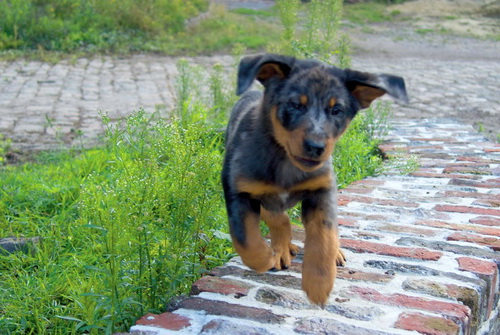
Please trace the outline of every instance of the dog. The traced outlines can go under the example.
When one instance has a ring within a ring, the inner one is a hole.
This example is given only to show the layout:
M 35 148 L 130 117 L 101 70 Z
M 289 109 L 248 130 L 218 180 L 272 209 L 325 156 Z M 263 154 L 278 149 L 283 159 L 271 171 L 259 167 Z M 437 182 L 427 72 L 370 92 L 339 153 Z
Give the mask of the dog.
M 306 232 L 302 271 L 302 288 L 312 303 L 324 306 L 333 287 L 338 265 L 344 265 L 345 259 L 340 247 L 336 213 L 336 182 L 332 164 L 332 154 L 336 142 L 360 109 L 368 108 L 373 100 L 387 93 L 398 100 L 408 101 L 404 79 L 393 75 L 369 73 L 337 68 L 315 60 L 302 60 L 286 56 L 270 54 L 243 57 L 239 65 L 237 80 L 237 95 L 242 96 L 232 110 L 226 132 L 225 153 L 222 174 L 222 180 L 231 236 L 234 248 L 245 265 L 258 272 L 287 269 L 300 248 L 291 243 L 292 235 L 290 221 L 285 211 L 301 201 L 301 216 Z M 270 247 L 260 234 L 260 219 L 270 228 Z M 264 87 L 264 91 L 247 91 L 256 78 Z

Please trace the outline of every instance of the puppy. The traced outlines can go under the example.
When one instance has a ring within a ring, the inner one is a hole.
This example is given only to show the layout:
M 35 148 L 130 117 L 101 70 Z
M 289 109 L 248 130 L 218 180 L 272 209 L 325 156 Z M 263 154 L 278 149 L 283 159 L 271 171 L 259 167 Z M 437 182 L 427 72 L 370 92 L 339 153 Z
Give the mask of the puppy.
M 243 57 L 238 70 L 237 94 L 242 96 L 232 110 L 226 135 L 226 151 L 222 174 L 222 180 L 233 246 L 242 259 L 243 263 L 258 272 L 264 272 L 273 268 L 279 270 L 288 268 L 299 247 L 291 243 L 291 227 L 289 219 L 285 211 L 298 203 L 302 203 L 302 220 L 306 233 L 302 273 L 302 287 L 313 304 L 325 305 L 332 289 L 336 275 L 336 266 L 344 263 L 344 257 L 340 250 L 336 212 L 336 185 L 331 156 L 336 142 L 359 110 L 369 107 L 372 101 L 386 93 L 400 100 L 408 101 L 404 80 L 397 76 L 360 72 L 348 69 L 341 69 L 313 60 L 301 60 L 291 57 L 271 54 Z M 271 242 L 269 247 L 261 235 L 259 226 L 261 218 L 270 229 Z M 264 92 L 256 91 L 246 92 L 256 78 L 264 87 Z

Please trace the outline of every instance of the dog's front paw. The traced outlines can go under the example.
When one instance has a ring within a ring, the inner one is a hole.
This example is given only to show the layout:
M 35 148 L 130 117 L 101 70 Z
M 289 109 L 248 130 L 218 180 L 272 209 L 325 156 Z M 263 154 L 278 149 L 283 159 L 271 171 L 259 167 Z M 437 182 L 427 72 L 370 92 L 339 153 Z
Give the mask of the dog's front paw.
M 274 253 L 273 258 L 274 269 L 279 270 L 286 269 L 290 267 L 292 259 L 297 255 L 299 251 L 299 247 L 294 244 L 287 242 L 280 244 L 273 244 L 272 248 Z
M 335 265 L 331 268 L 321 266 L 316 268 L 314 265 L 307 265 L 304 263 L 302 274 L 302 288 L 306 293 L 310 301 L 313 303 L 324 307 L 333 288 L 336 270 Z
M 337 266 L 345 267 L 347 261 L 345 256 L 343 252 L 339 249 L 336 256 L 336 262 Z

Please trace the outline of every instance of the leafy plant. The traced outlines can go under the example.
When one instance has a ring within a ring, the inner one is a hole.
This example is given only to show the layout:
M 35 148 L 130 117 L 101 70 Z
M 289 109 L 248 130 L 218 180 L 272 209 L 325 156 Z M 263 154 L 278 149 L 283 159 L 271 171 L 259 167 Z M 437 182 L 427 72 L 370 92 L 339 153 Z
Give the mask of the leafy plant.
M 278 53 L 286 54 L 302 58 L 313 58 L 318 59 L 330 64 L 334 64 L 341 67 L 346 67 L 350 65 L 349 46 L 350 44 L 348 36 L 340 31 L 340 26 L 342 15 L 342 0 L 313 0 L 301 6 L 299 0 L 279 0 L 276 2 L 280 19 L 284 29 L 280 40 L 269 45 L 270 51 Z M 298 15 L 303 8 L 306 15 Z

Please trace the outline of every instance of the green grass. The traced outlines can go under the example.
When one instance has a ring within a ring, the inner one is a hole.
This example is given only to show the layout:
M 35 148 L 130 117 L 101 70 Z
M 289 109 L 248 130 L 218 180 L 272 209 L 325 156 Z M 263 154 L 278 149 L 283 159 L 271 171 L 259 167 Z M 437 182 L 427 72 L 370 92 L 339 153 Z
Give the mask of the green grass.
M 345 5 L 344 8 L 344 17 L 349 21 L 353 23 L 360 24 L 377 23 L 389 21 L 393 20 L 400 13 L 396 11 L 387 14 L 386 9 L 387 5 L 381 3 L 375 2 L 360 2 L 360 3 Z
M 103 334 L 128 329 L 136 318 L 147 312 L 162 312 L 171 297 L 188 291 L 192 282 L 207 270 L 226 261 L 232 252 L 227 230 L 219 179 L 222 156 L 222 135 L 216 126 L 203 123 L 193 123 L 188 126 L 177 120 L 171 122 L 153 121 L 142 111 L 127 117 L 125 129 L 109 126 L 106 147 L 78 152 L 62 152 L 43 155 L 39 161 L 18 166 L 3 167 L 0 185 L 2 199 L 0 210 L 1 236 L 42 236 L 42 242 L 35 254 L 0 255 L 1 278 L 0 283 L 0 334 L 57 334 L 80 333 Z M 205 112 L 199 107 L 196 112 Z
M 170 55 L 198 54 L 224 51 L 229 51 L 238 42 L 250 49 L 261 49 L 280 34 L 280 27 L 266 18 L 274 15 L 267 11 L 244 11 L 228 12 L 219 6 L 212 6 L 207 18 L 186 26 L 186 20 L 194 17 L 208 10 L 208 2 L 204 0 L 151 0 L 146 3 L 138 0 L 125 0 L 121 1 L 109 0 L 100 1 L 66 0 L 53 1 L 45 0 L 17 0 L 8 2 L 0 1 L 0 51 L 3 58 L 13 58 L 21 56 L 31 56 L 44 59 L 57 58 L 68 54 L 103 53 L 159 52 Z

